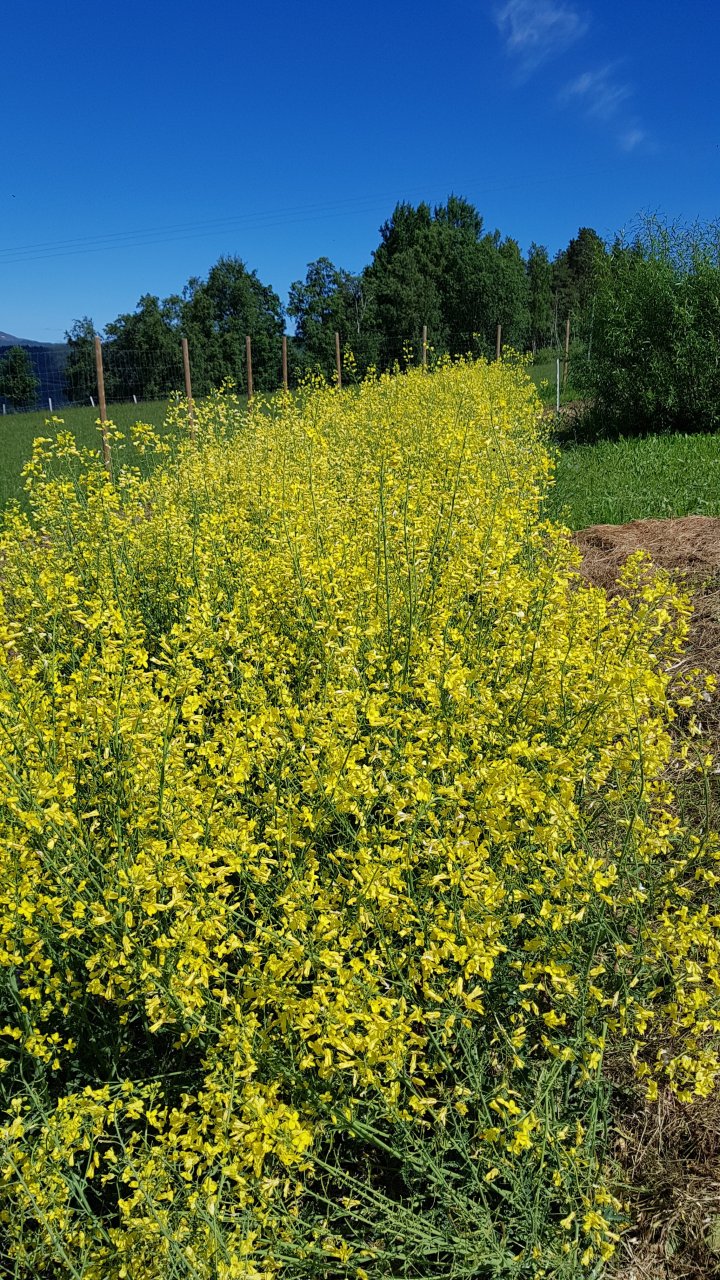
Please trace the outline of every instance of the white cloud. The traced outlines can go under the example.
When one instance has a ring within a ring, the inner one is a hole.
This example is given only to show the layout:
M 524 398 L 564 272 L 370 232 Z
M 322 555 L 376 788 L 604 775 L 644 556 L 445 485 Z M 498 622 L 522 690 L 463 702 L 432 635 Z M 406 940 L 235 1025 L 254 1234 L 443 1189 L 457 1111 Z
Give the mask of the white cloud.
M 588 70 L 566 85 L 559 95 L 558 100 L 564 106 L 572 105 L 579 106 L 587 117 L 612 127 L 619 145 L 625 151 L 629 153 L 647 142 L 647 133 L 638 120 L 627 114 L 625 105 L 633 94 L 632 87 L 617 77 L 615 64 L 609 64 L 604 67 L 594 70 Z
M 550 59 L 563 54 L 586 34 L 590 23 L 585 11 L 570 0 L 498 0 L 494 8 L 495 22 L 504 41 L 506 51 L 515 63 L 521 82 Z M 588 119 L 606 125 L 615 136 L 617 144 L 627 153 L 652 144 L 641 122 L 627 105 L 634 91 L 617 70 L 621 64 L 610 63 L 595 69 L 588 69 L 571 81 L 557 94 L 556 102 L 565 107 L 571 106 Z
M 505 4 L 496 10 L 496 23 L 505 40 L 507 52 L 517 59 L 523 70 L 530 72 L 548 59 L 561 53 L 582 36 L 587 29 L 587 22 L 578 11 L 569 5 L 547 0 L 506 0 Z
M 629 153 L 646 141 L 647 135 L 645 130 L 639 127 L 635 127 L 627 130 L 620 136 L 619 141 L 623 150 Z
M 614 79 L 612 67 L 608 66 L 598 70 L 585 72 L 574 81 L 567 85 L 561 95 L 561 99 L 566 102 L 572 99 L 580 100 L 588 115 L 603 121 L 610 121 L 616 118 L 620 107 L 632 94 L 629 86 Z

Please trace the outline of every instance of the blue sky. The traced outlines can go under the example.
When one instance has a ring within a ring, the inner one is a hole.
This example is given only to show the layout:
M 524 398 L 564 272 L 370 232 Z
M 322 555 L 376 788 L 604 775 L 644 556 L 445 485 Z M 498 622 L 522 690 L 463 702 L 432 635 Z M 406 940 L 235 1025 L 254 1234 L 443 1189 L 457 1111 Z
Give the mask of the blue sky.
M 720 218 L 720 130 L 717 65 L 720 48 L 720 10 L 710 3 L 597 0 L 447 0 L 443 8 L 426 0 L 368 0 L 356 6 L 310 0 L 303 5 L 134 0 L 104 6 L 82 0 L 27 0 L 5 7 L 1 23 L 0 330 L 39 340 L 60 340 L 75 318 L 90 314 L 98 326 L 135 307 L 141 293 L 176 293 L 191 275 L 203 276 L 221 254 L 237 254 L 286 300 L 288 286 L 322 253 L 352 271 L 366 264 L 396 200 L 441 202 L 452 190 L 474 201 L 490 228 L 517 238 L 525 251 L 533 239 L 555 252 L 584 224 L 609 236 L 647 210 L 685 221 Z

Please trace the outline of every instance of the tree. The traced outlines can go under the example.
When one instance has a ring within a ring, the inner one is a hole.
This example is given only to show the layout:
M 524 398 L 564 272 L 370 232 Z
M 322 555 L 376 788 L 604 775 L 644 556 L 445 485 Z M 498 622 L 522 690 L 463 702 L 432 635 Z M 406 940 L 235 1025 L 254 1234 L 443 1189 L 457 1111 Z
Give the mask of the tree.
M 451 194 L 445 205 L 436 206 L 433 212 L 433 221 L 437 227 L 446 227 L 467 237 L 474 242 L 480 240 L 483 230 L 483 219 L 476 208 L 463 197 Z
M 445 206 L 435 206 L 427 254 L 438 302 L 441 322 L 429 325 L 435 347 L 455 355 L 465 354 L 476 348 L 477 335 L 481 335 L 481 348 L 486 346 L 490 324 L 486 313 L 494 308 L 491 299 L 495 290 L 495 250 L 491 236 L 483 235 L 483 220 L 475 208 L 461 197 L 450 196 Z
M 0 395 L 5 397 L 16 408 L 25 408 L 35 403 L 39 386 L 39 382 L 34 372 L 31 360 L 26 350 L 19 346 L 13 346 L 0 361 Z
M 417 208 L 407 203 L 398 203 L 390 219 L 380 227 L 380 243 L 374 252 L 372 261 L 363 274 L 364 285 L 373 301 L 373 317 L 375 324 L 375 359 L 382 368 L 404 359 L 404 350 L 409 343 L 419 348 L 423 325 L 427 324 L 436 343 L 444 341 L 442 312 L 436 282 L 437 271 L 433 259 L 432 229 L 433 221 L 430 207 L 422 202 Z
M 438 350 L 458 356 L 471 351 L 489 354 L 494 350 L 497 323 L 502 323 L 505 339 L 514 345 L 523 346 L 528 326 L 526 269 L 517 242 L 484 231 L 482 217 L 469 201 L 452 194 L 444 205 L 434 207 L 399 204 L 388 222 L 381 228 L 381 241 L 365 274 L 371 282 L 376 320 L 386 339 L 389 357 L 396 356 L 408 341 L 418 344 L 423 324 L 427 324 L 432 345 Z
M 595 290 L 599 269 L 606 256 L 605 246 L 601 237 L 591 228 L 584 227 L 579 229 L 577 237 L 570 240 L 566 253 L 567 262 L 572 292 L 573 307 L 582 314 L 587 311 Z
M 368 356 L 366 338 L 367 330 L 367 314 L 370 296 L 366 280 L 337 267 L 325 256 L 308 265 L 305 281 L 295 281 L 290 285 L 288 312 L 296 321 L 296 345 L 303 368 L 319 368 L 326 377 L 332 378 L 335 368 L 335 332 L 339 334 L 343 347 L 349 344 L 359 364 L 366 365 Z
M 94 345 L 94 341 L 97 331 L 91 318 L 86 316 L 74 321 L 71 328 L 65 335 L 69 350 L 65 370 L 65 388 L 68 399 L 73 402 L 87 403 L 91 397 L 97 396 L 97 378 Z
M 108 341 L 105 360 L 105 370 L 108 395 L 120 399 L 128 399 L 134 395 L 143 400 L 156 399 L 182 387 L 183 375 L 180 332 L 182 301 L 177 295 L 161 301 L 157 296 L 146 294 L 141 297 L 134 312 L 120 315 L 106 326 L 105 334 Z
M 567 318 L 571 318 L 574 335 L 588 342 L 592 329 L 593 304 L 598 276 L 607 255 L 603 239 L 591 228 L 579 228 L 578 235 L 570 240 L 568 247 L 557 254 L 553 264 L 553 287 L 555 298 L 555 341 L 559 343 L 562 329 Z
M 378 327 L 384 335 L 389 359 L 398 358 L 407 342 L 419 347 L 423 324 L 427 324 L 431 342 L 435 349 L 461 355 L 472 348 L 475 334 L 487 328 L 488 295 L 494 292 L 495 251 L 490 237 L 482 235 L 483 223 L 479 212 L 464 198 L 452 194 L 445 204 L 431 209 L 424 203 L 415 208 L 405 203 L 397 205 L 390 220 L 380 229 L 381 241 L 365 274 L 371 283 Z
M 586 387 L 593 401 L 596 421 L 602 430 L 632 434 L 667 431 L 716 431 L 720 423 L 720 258 L 716 227 L 685 229 L 665 226 L 650 218 L 629 245 L 617 240 L 602 266 L 597 277 L 592 352 L 585 371 Z
M 228 378 L 241 387 L 246 386 L 246 335 L 251 336 L 254 386 L 260 390 L 276 390 L 281 380 L 281 347 L 284 324 L 282 307 L 278 295 L 237 257 L 222 257 L 210 270 L 207 280 L 192 278 L 185 287 L 180 308 L 180 322 L 190 345 L 193 368 L 193 386 L 202 395 Z
M 394 256 L 403 251 L 416 248 L 430 231 L 432 224 L 432 215 L 429 205 L 422 201 L 417 208 L 406 202 L 400 202 L 396 206 L 391 217 L 380 228 L 380 244 L 373 255 L 374 262 L 383 265 L 391 260 Z
M 529 336 L 534 355 L 538 347 L 550 345 L 553 326 L 552 268 L 546 248 L 533 242 L 530 247 L 527 263 L 529 327 Z
M 498 247 L 498 256 L 500 260 L 499 283 L 499 294 L 496 312 L 497 322 L 501 324 L 503 342 L 519 350 L 524 350 L 527 343 L 529 324 L 528 295 L 528 284 L 526 268 L 518 243 L 513 238 L 506 238 Z

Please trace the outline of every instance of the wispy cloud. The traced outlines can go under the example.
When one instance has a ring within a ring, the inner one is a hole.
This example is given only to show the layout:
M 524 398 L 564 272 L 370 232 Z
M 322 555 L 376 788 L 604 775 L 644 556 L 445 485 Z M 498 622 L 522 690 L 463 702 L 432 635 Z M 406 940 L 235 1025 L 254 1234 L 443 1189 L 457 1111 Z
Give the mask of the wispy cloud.
M 620 145 L 623 150 L 629 153 L 647 141 L 647 133 L 642 127 L 632 127 L 623 132 L 618 139 Z
M 636 118 L 628 118 L 627 105 L 633 94 L 633 88 L 617 75 L 617 64 L 609 64 L 594 70 L 588 70 L 566 85 L 559 95 L 559 102 L 565 106 L 572 104 L 581 108 L 588 118 L 613 127 L 620 148 L 629 153 L 646 142 L 647 133 Z
M 507 0 L 504 4 L 496 9 L 495 17 L 496 23 L 505 41 L 507 52 L 516 59 L 521 70 L 526 73 L 533 71 L 542 63 L 564 51 L 582 37 L 587 29 L 587 21 L 577 9 L 568 4 L 558 3 L 553 0 Z
M 520 82 L 524 82 L 549 60 L 564 54 L 584 37 L 590 25 L 586 10 L 573 0 L 496 0 L 493 15 L 508 55 L 514 62 Z M 645 129 L 632 108 L 633 87 L 622 74 L 621 63 L 614 62 L 581 72 L 556 94 L 557 105 L 569 107 L 606 128 L 615 138 L 616 144 L 627 153 L 653 145 Z
M 586 111 L 588 115 L 602 121 L 610 121 L 617 117 L 620 107 L 631 95 L 632 91 L 628 85 L 615 79 L 613 67 L 608 66 L 594 71 L 587 71 L 566 86 L 561 95 L 561 101 L 579 101 Z

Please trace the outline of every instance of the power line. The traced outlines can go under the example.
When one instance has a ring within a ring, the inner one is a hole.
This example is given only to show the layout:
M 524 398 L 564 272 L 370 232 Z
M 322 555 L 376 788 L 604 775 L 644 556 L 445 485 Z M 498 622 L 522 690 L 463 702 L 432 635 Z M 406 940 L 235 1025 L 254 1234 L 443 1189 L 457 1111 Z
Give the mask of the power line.
M 392 195 L 378 194 L 371 196 L 349 198 L 333 202 L 262 211 L 257 213 L 232 215 L 222 218 L 173 224 L 124 232 L 113 232 L 54 241 L 44 241 L 0 249 L 0 266 L 92 253 L 109 252 L 119 249 L 153 246 L 209 236 L 231 230 L 248 231 L 263 228 L 271 229 L 356 212 L 369 212 L 393 198 L 397 203 L 397 192 Z M 496 184 L 474 189 L 473 198 L 517 190 L 527 192 L 548 184 L 558 185 L 561 180 L 555 175 L 543 176 L 512 183 Z M 593 176 L 617 166 L 610 164 L 586 171 L 575 171 L 567 176 L 568 181 L 577 182 L 579 177 Z M 405 197 L 423 194 L 426 188 L 405 189 Z
M 227 227 L 260 224 L 266 220 L 289 215 L 312 216 L 339 211 L 350 205 L 350 210 L 388 197 L 378 195 L 371 197 L 355 198 L 323 204 L 317 204 L 262 211 L 252 214 L 231 215 L 221 218 L 165 225 L 161 227 L 140 228 L 130 231 L 102 233 L 103 235 L 75 237 L 63 240 L 39 242 L 0 249 L 0 257 L 6 255 L 31 253 L 44 250 L 59 250 L 78 251 L 74 246 L 84 247 L 98 245 L 102 248 L 137 237 L 152 236 L 163 236 L 177 232 L 188 233 L 222 230 Z

